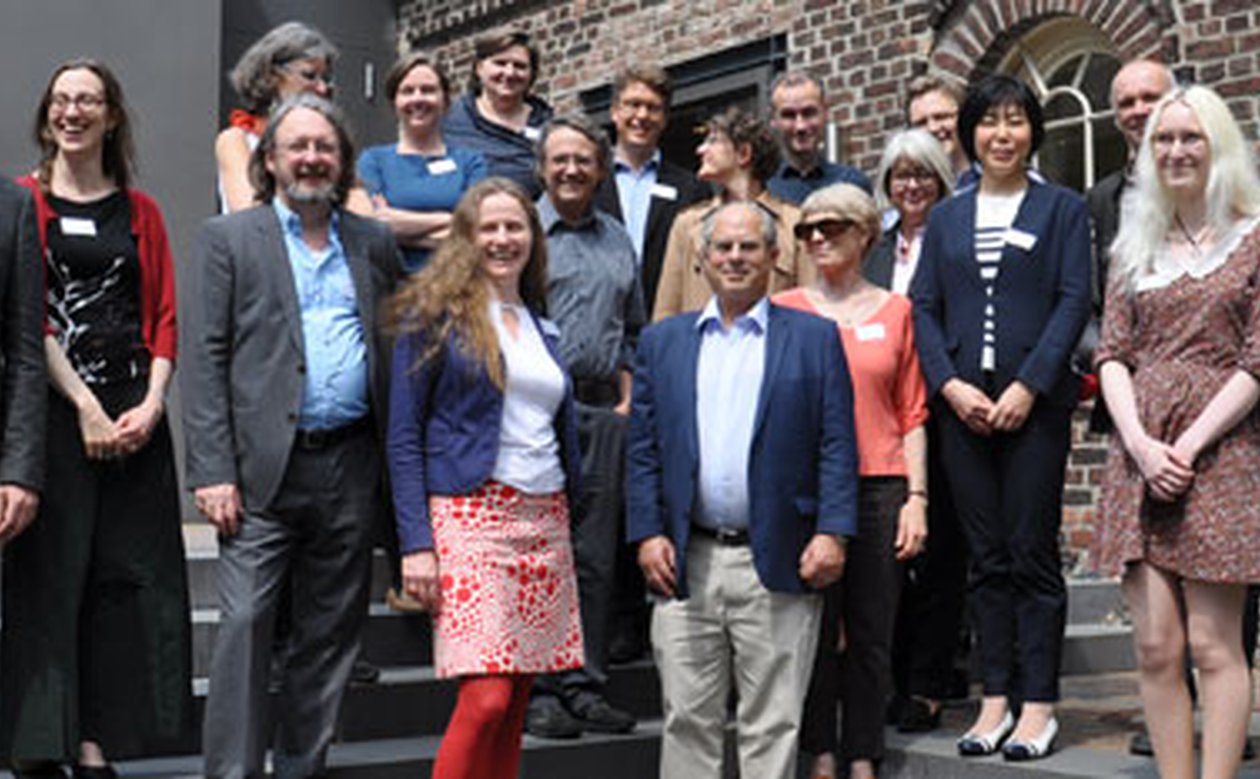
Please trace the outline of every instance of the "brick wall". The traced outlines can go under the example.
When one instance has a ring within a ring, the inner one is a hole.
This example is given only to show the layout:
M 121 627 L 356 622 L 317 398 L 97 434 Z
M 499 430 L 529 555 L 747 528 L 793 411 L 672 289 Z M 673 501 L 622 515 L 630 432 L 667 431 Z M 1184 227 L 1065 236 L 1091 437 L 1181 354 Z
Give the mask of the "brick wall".
M 580 91 L 608 84 L 616 70 L 630 61 L 655 61 L 668 66 L 774 35 L 786 35 L 790 67 L 807 69 L 824 80 L 833 118 L 843 130 L 842 158 L 873 172 L 887 134 L 903 127 L 903 89 L 909 78 L 929 70 L 943 71 L 964 79 L 995 65 L 1021 35 L 1047 19 L 1068 15 L 1084 19 L 1108 36 L 1122 59 L 1150 56 L 1172 64 L 1180 77 L 1211 85 L 1225 96 L 1250 139 L 1258 136 L 1260 88 L 1260 8 L 1254 0 L 477 0 L 412 0 L 399 8 L 400 51 L 422 48 L 436 53 L 459 83 L 465 83 L 471 66 L 471 36 L 504 26 L 518 26 L 531 32 L 544 55 L 538 90 L 560 108 L 576 108 Z M 1106 449 L 1105 442 L 1085 432 L 1084 414 L 1079 414 L 1073 428 L 1073 450 L 1066 477 L 1064 519 L 1065 563 L 1070 570 L 1089 572 L 1095 505 Z

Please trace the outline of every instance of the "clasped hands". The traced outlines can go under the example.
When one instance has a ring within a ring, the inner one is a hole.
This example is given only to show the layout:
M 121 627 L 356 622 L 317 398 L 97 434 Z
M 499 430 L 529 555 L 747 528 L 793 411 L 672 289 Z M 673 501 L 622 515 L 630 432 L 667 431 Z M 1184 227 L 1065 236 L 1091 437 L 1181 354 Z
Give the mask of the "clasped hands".
M 1194 480 L 1194 463 L 1198 454 L 1183 435 L 1172 445 L 1144 434 L 1127 449 L 1137 465 L 1152 496 L 1161 501 L 1174 502 L 1188 491 Z
M 1012 381 L 1003 392 L 996 402 L 976 386 L 957 378 L 952 378 L 943 385 L 941 393 L 956 415 L 972 432 L 982 436 L 988 436 L 995 432 L 1012 432 L 1022 428 L 1037 396 L 1033 391 L 1020 381 Z
M 134 453 L 148 442 L 164 411 L 164 404 L 160 398 L 147 397 L 140 404 L 123 412 L 117 419 L 111 419 L 98 402 L 94 399 L 78 408 L 78 419 L 86 455 L 89 459 L 100 460 L 118 459 Z

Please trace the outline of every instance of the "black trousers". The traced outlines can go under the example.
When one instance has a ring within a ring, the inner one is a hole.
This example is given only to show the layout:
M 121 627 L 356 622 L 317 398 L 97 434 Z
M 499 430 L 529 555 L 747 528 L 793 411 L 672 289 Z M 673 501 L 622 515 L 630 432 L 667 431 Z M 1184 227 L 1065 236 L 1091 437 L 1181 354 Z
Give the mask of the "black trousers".
M 140 755 L 176 745 L 187 735 L 192 713 L 190 632 L 186 573 L 172 444 L 166 420 L 159 422 L 146 446 L 122 460 L 103 461 L 87 459 L 75 409 L 61 395 L 50 391 L 48 414 L 48 472 L 38 516 L 27 530 L 4 549 L 3 630 L 0 640 L 0 755 L 9 760 L 75 760 L 80 740 L 98 741 L 111 759 Z M 140 402 L 146 383 L 139 381 L 96 391 L 107 413 L 114 416 Z
M 950 697 L 966 599 L 967 577 L 967 548 L 947 480 L 940 442 L 939 416 L 950 413 L 944 405 L 932 409 L 933 416 L 928 423 L 929 508 L 928 517 L 928 543 L 923 553 L 909 561 L 898 611 L 893 647 L 894 688 L 899 697 L 918 696 L 934 700 L 944 700 Z
M 860 480 L 858 534 L 848 542 L 843 579 L 824 591 L 824 611 L 814 669 L 804 707 L 800 738 L 802 751 L 810 754 L 837 753 L 837 702 L 843 710 L 838 755 L 843 764 L 858 759 L 878 761 L 884 757 L 884 710 L 891 686 L 891 648 L 893 629 L 902 578 L 902 564 L 895 559 L 895 542 L 899 512 L 906 499 L 906 480 L 901 477 L 864 477 Z M 844 651 L 836 651 L 841 623 L 845 635 Z
M 560 674 L 543 675 L 535 679 L 533 694 L 539 696 L 577 689 L 601 689 L 608 679 L 607 662 L 608 639 L 611 631 L 616 561 L 620 544 L 624 501 L 625 438 L 628 419 L 608 408 L 579 403 L 577 407 L 579 440 L 582 457 L 582 480 L 575 516 L 580 517 L 572 532 L 585 656 L 584 668 Z
M 978 636 L 981 672 L 985 695 L 1003 695 L 1034 702 L 1058 701 L 1058 676 L 1066 612 L 1066 589 L 1061 570 L 1059 540 L 1064 472 L 1069 447 L 1071 409 L 1051 407 L 1037 401 L 1020 431 L 982 436 L 973 433 L 951 412 L 941 419 L 941 442 L 947 476 L 971 555 L 971 606 Z

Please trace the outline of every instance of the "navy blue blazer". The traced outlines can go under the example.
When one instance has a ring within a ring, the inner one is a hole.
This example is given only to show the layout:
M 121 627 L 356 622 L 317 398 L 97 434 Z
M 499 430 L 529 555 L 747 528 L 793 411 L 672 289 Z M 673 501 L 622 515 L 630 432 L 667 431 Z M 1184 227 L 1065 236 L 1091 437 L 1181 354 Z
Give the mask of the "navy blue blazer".
M 1015 379 L 1022 382 L 1052 406 L 1069 407 L 1076 405 L 1079 380 L 1068 367 L 1072 352 L 1090 312 L 1091 247 L 1088 215 L 1083 199 L 1073 191 L 1030 178 L 1028 189 L 1011 228 L 1035 239 L 1029 247 L 1027 237 L 1005 243 L 995 289 L 996 355 L 995 378 L 997 394 Z M 931 393 L 935 395 L 950 378 L 957 377 L 980 388 L 985 386 L 980 365 L 985 307 L 989 301 L 975 256 L 974 233 L 978 188 L 969 187 L 937 205 L 930 214 L 919 263 L 909 293 L 914 305 L 914 327 L 921 363 Z
M 853 396 L 847 366 L 834 322 L 771 304 L 766 335 L 764 375 L 758 400 L 749 466 L 750 534 L 756 569 L 763 586 L 776 592 L 799 593 L 807 588 L 798 575 L 800 553 L 815 532 L 849 536 L 857 532 L 857 454 L 853 418 Z M 638 344 L 628 439 L 627 490 L 628 539 L 632 542 L 666 534 L 676 547 L 677 596 L 686 598 L 686 549 L 697 499 L 699 458 L 696 381 L 700 336 L 696 326 L 698 311 L 671 317 L 644 330 Z
M 433 359 L 416 367 L 424 348 L 423 334 L 415 333 L 400 337 L 394 350 L 387 449 L 387 454 L 401 553 L 433 548 L 428 509 L 429 495 L 462 495 L 477 489 L 490 478 L 497 458 L 504 396 L 480 363 L 464 353 L 451 339 Z M 565 478 L 565 488 L 572 511 L 580 476 L 576 416 L 571 379 L 559 354 L 559 332 L 551 322 L 533 317 L 553 358 L 565 374 L 565 394 L 554 421 Z

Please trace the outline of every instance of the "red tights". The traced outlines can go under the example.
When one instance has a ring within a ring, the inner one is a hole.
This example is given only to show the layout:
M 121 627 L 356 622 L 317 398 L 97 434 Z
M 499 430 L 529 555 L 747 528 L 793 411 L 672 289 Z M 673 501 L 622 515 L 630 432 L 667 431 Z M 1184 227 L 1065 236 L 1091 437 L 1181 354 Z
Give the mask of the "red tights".
M 524 675 L 471 676 L 460 680 L 456 706 L 439 747 L 431 779 L 516 779 L 521 756 L 521 737 L 532 678 Z

